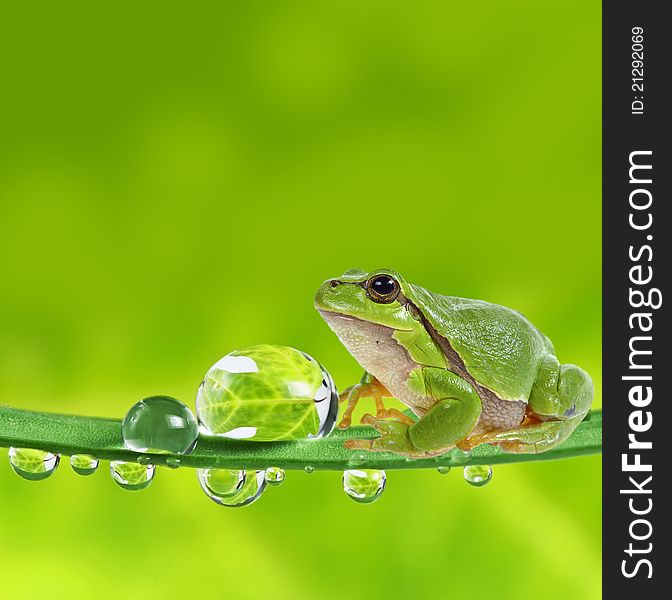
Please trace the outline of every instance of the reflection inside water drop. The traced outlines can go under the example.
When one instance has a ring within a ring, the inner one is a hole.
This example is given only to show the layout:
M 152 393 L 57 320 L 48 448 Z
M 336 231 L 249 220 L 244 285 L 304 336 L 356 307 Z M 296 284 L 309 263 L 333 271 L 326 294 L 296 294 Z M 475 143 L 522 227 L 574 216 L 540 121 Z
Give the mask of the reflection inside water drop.
M 93 474 L 97 470 L 99 463 L 98 459 L 92 455 L 82 454 L 75 454 L 70 457 L 70 463 L 73 470 L 77 473 L 85 476 Z
M 384 470 L 362 469 L 353 469 L 344 471 L 342 483 L 345 493 L 355 501 L 361 503 L 370 503 L 376 501 L 382 494 L 386 486 L 386 474 Z
M 122 488 L 129 491 L 137 491 L 147 488 L 153 480 L 155 473 L 155 464 L 143 465 L 136 462 L 112 461 L 110 464 L 110 473 L 114 481 Z
M 277 486 L 284 482 L 286 475 L 284 470 L 278 467 L 269 467 L 265 472 L 265 478 L 266 482 L 270 485 Z
M 464 478 L 471 486 L 480 487 L 486 485 L 492 478 L 493 472 L 491 467 L 487 465 L 471 465 L 464 468 Z
M 28 480 L 34 481 L 46 479 L 55 471 L 60 461 L 60 455 L 47 451 L 25 448 L 20 448 L 10 447 L 8 452 L 9 456 L 9 460 L 13 470 L 20 476 Z
M 240 491 L 246 480 L 246 470 L 221 469 L 211 468 L 209 469 L 199 469 L 198 474 L 199 480 L 204 489 L 219 497 L 224 497 L 232 495 Z
M 246 506 L 254 502 L 260 497 L 266 486 L 265 471 L 261 470 L 248 472 L 241 470 L 215 469 L 198 469 L 198 477 L 200 485 L 208 497 L 220 505 L 230 507 L 239 507 Z

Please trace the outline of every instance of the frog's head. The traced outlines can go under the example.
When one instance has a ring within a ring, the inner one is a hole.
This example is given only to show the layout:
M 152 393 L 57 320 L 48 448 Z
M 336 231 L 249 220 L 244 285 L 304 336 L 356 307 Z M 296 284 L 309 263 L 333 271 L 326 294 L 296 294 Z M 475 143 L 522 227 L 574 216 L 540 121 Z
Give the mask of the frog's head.
M 388 269 L 381 269 L 368 273 L 357 270 L 349 270 L 339 277 L 327 280 L 319 288 L 315 297 L 315 307 L 339 336 L 341 328 L 364 328 L 366 323 L 378 325 L 393 330 L 410 331 L 423 329 L 420 314 L 408 297 L 409 287 L 400 274 Z

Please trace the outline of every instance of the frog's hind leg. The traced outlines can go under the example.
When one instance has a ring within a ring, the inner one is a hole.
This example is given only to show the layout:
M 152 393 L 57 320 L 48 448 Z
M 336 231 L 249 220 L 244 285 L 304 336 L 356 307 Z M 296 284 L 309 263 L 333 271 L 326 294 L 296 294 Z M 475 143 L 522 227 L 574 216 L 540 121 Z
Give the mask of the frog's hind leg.
M 495 444 L 510 453 L 539 453 L 547 451 L 563 442 L 574 430 L 583 419 L 590 408 L 593 397 L 593 384 L 587 373 L 575 365 L 560 365 L 555 356 L 548 356 L 543 361 L 528 402 L 528 415 L 520 426 L 511 430 L 489 432 L 465 441 L 467 447 L 483 443 Z
M 469 449 L 481 443 L 487 443 L 498 446 L 503 450 L 510 453 L 520 453 L 529 454 L 542 453 L 553 448 L 563 442 L 574 430 L 583 419 L 585 414 L 564 420 L 538 421 L 527 418 L 519 428 L 502 431 L 496 431 L 470 438 L 465 445 L 461 443 L 457 445 L 464 450 Z

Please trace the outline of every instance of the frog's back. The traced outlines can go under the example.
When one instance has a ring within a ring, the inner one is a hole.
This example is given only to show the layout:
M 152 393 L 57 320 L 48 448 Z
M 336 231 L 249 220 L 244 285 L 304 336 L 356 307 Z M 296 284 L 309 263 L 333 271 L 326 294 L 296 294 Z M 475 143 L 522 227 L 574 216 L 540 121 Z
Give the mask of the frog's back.
M 409 295 L 438 334 L 447 340 L 464 363 L 465 368 L 479 384 L 493 391 L 502 399 L 512 401 L 527 401 L 536 377 L 542 356 L 555 353 L 552 344 L 524 315 L 506 307 L 482 301 L 435 294 L 419 286 L 409 285 Z

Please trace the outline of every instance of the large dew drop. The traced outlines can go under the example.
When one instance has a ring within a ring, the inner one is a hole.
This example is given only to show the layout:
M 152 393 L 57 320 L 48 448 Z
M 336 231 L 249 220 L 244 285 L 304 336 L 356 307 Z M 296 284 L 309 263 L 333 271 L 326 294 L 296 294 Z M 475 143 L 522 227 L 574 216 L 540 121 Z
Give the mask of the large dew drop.
M 361 469 L 353 469 L 344 471 L 343 480 L 343 488 L 347 495 L 355 501 L 361 503 L 370 503 L 376 501 L 382 494 L 386 486 L 386 474 L 384 470 Z
M 9 460 L 12 468 L 17 474 L 25 479 L 33 481 L 42 480 L 51 476 L 58 466 L 60 461 L 60 455 L 47 451 L 34 449 L 10 447 L 9 452 Z
M 265 471 L 261 470 L 248 473 L 241 471 L 222 469 L 198 469 L 199 483 L 208 497 L 218 504 L 229 507 L 241 507 L 246 506 L 254 502 L 260 497 L 266 486 Z
M 125 446 L 129 449 L 138 452 L 144 452 L 186 454 L 192 450 L 196 442 L 198 434 L 198 424 L 194 415 L 188 407 L 176 399 L 165 396 L 153 396 L 136 403 L 127 413 L 122 424 L 122 434 Z
M 480 487 L 486 485 L 492 478 L 493 472 L 491 467 L 486 465 L 471 465 L 464 468 L 464 478 L 471 486 Z
M 110 464 L 110 473 L 114 481 L 122 488 L 129 491 L 135 491 L 142 490 L 148 487 L 153 480 L 155 473 L 155 465 L 151 464 L 143 465 L 136 462 L 112 461 Z
M 330 374 L 310 356 L 291 347 L 274 345 L 258 345 L 234 351 L 222 358 L 208 370 L 198 390 L 196 401 L 196 413 L 200 424 L 207 433 L 237 440 L 268 441 L 290 440 L 323 437 L 334 429 L 338 411 L 338 393 Z
M 71 466 L 74 471 L 79 474 L 85 476 L 93 474 L 97 470 L 99 463 L 98 459 L 92 455 L 80 454 L 71 455 L 70 462 Z
M 286 476 L 284 470 L 278 467 L 271 467 L 266 469 L 265 474 L 265 479 L 268 484 L 274 486 L 281 485 L 284 481 Z

